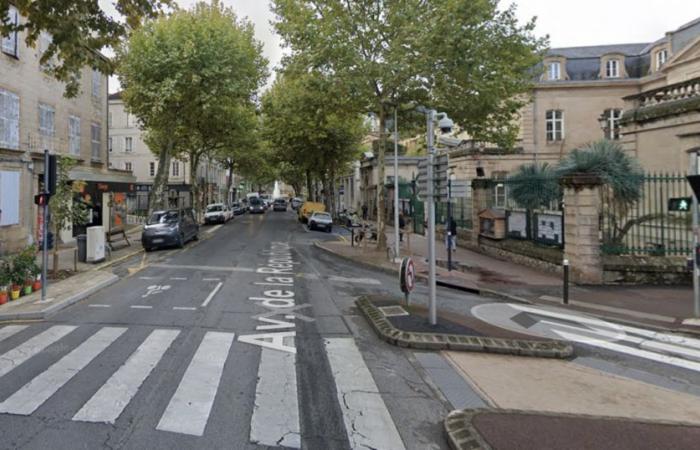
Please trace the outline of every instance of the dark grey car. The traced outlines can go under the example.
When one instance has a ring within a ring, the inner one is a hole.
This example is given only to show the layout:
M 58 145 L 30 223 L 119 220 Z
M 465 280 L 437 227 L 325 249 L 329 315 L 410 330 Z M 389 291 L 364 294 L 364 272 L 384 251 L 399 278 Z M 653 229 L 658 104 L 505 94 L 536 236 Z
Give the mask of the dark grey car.
M 194 216 L 192 209 L 174 210 L 166 210 L 156 211 L 152 213 L 143 229 L 142 236 L 142 244 L 145 250 L 149 251 L 156 248 L 170 246 L 183 247 L 186 242 L 198 239 L 199 226 Z

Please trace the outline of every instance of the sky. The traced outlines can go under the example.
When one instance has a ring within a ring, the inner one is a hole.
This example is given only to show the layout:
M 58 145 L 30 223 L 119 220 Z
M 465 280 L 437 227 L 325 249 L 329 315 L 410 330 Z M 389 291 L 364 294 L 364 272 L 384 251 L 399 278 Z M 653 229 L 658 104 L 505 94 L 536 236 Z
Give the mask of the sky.
M 647 42 L 652 42 L 664 36 L 665 32 L 672 31 L 690 21 L 700 17 L 700 1 L 696 0 L 519 0 L 507 1 L 500 0 L 502 9 L 514 2 L 517 6 L 517 17 L 523 24 L 536 15 L 537 19 L 536 35 L 540 36 L 549 35 L 551 48 L 562 47 Z M 283 54 L 280 41 L 269 24 L 273 17 L 267 0 L 224 0 L 223 3 L 233 8 L 240 17 L 247 17 L 255 26 L 256 38 L 264 44 L 264 54 L 270 61 L 272 69 L 278 64 Z M 175 0 L 182 7 L 188 7 L 196 2 L 193 0 Z M 118 90 L 117 80 L 110 80 L 110 92 Z

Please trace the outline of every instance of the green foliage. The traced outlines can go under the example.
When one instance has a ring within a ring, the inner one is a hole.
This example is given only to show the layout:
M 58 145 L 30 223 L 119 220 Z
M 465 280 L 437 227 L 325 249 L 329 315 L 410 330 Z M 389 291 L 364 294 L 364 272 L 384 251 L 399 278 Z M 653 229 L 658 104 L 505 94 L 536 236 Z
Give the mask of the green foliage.
M 603 183 L 611 188 L 616 202 L 622 205 L 632 205 L 640 199 L 642 192 L 642 186 L 644 179 L 644 172 L 638 161 L 624 152 L 618 143 L 607 140 L 601 140 L 590 144 L 580 149 L 575 149 L 560 162 L 557 173 L 560 177 L 577 174 L 587 174 L 599 177 Z
M 0 290 L 4 290 L 12 281 L 12 267 L 9 261 L 2 259 L 0 262 Z
M 540 164 L 525 164 L 518 168 L 515 173 L 508 178 L 509 196 L 520 206 L 529 210 L 532 210 L 547 206 L 560 198 L 561 192 L 557 175 L 553 167 L 546 163 Z
M 59 156 L 57 164 L 57 170 L 56 193 L 52 195 L 49 203 L 50 213 L 50 219 L 54 229 L 54 235 L 59 236 L 60 230 L 64 229 L 69 225 L 78 226 L 86 224 L 88 220 L 88 213 L 87 206 L 83 203 L 74 201 L 76 193 L 82 183 L 81 181 L 72 181 L 69 174 L 72 168 L 77 164 L 76 160 L 68 156 Z M 55 252 L 58 245 L 54 245 Z
M 114 70 L 112 62 L 97 52 L 106 47 L 115 46 L 129 34 L 130 30 L 138 27 L 144 18 L 153 18 L 164 12 L 172 4 L 172 0 L 112 0 L 111 6 L 122 17 L 111 15 L 101 8 L 95 0 L 55 0 L 47 1 L 25 0 L 0 0 L 0 18 L 4 19 L 0 24 L 0 35 L 6 35 L 13 31 L 26 31 L 26 43 L 30 46 L 35 46 L 42 31 L 52 34 L 54 40 L 42 57 L 42 63 L 55 60 L 56 64 L 51 64 L 49 72 L 58 80 L 66 83 L 66 96 L 73 97 L 79 92 L 81 73 L 85 66 L 99 69 L 102 73 L 109 74 Z M 17 27 L 5 22 L 10 3 L 15 6 L 23 18 Z
M 20 285 L 24 284 L 26 280 L 34 279 L 39 272 L 40 274 L 40 269 L 36 262 L 36 247 L 32 245 L 24 249 L 19 253 L 11 258 L 11 267 L 9 271 L 9 280 L 16 285 Z M 10 266 L 8 263 L 8 269 Z

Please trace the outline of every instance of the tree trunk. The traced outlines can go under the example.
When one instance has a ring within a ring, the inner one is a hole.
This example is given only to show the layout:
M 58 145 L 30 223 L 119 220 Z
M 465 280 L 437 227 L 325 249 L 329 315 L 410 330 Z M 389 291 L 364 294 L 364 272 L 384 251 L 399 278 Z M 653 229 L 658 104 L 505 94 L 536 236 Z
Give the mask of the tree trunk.
M 165 147 L 160 149 L 157 172 L 150 194 L 148 212 L 149 217 L 154 210 L 165 209 L 168 207 L 167 202 L 167 198 L 169 169 L 173 144 L 172 140 L 168 140 Z
M 190 181 L 192 193 L 193 200 L 193 205 L 196 217 L 199 222 L 200 219 L 201 206 L 202 200 L 200 194 L 200 188 L 197 177 L 197 170 L 199 163 L 200 155 L 196 153 L 190 155 Z
M 232 159 L 227 161 L 227 168 L 229 173 L 227 181 L 226 195 L 226 199 L 225 203 L 229 204 L 231 201 L 230 196 L 231 198 L 231 190 L 233 182 L 233 176 L 234 162 Z
M 306 187 L 307 191 L 306 196 L 306 200 L 307 200 L 311 201 L 312 197 L 313 185 L 311 171 L 312 170 L 308 169 L 306 171 Z
M 384 252 L 387 246 L 386 234 L 385 211 L 385 194 L 384 190 L 385 178 L 385 163 L 386 143 L 385 134 L 386 120 L 385 105 L 379 102 L 379 142 L 377 160 L 377 240 L 377 250 Z
M 336 217 L 337 213 L 335 193 L 335 182 L 336 184 L 335 175 L 335 169 L 332 167 L 330 170 L 330 180 L 328 188 L 330 201 L 330 211 L 332 217 Z

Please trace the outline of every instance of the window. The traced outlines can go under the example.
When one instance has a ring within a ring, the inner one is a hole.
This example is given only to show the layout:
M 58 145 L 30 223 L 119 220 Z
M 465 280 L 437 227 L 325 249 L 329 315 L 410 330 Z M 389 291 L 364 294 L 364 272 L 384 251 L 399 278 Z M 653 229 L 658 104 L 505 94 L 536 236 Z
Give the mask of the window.
M 112 112 L 108 112 L 108 127 L 111 128 L 112 126 Z
M 151 161 L 150 163 L 149 161 L 149 176 L 153 177 L 154 175 L 155 177 L 155 162 Z
M 604 111 L 604 116 L 606 119 L 606 124 L 604 132 L 605 138 L 612 140 L 616 140 L 620 138 L 620 128 L 619 121 L 622 114 L 622 110 L 618 109 L 609 109 Z
M 74 155 L 80 155 L 81 151 L 80 146 L 81 130 L 80 132 L 81 120 L 79 117 L 74 116 L 70 115 L 69 118 L 69 128 L 68 132 L 69 138 L 69 152 Z
M 20 210 L 19 206 L 20 194 L 20 171 L 0 171 L 0 226 L 12 225 L 16 225 L 20 223 Z
M 658 70 L 664 65 L 668 58 L 668 49 L 664 49 L 657 52 L 656 57 L 656 70 Z
M 124 169 L 128 171 L 132 171 L 132 163 L 127 161 L 127 162 L 124 163 Z
M 127 152 L 132 152 L 133 148 L 133 138 L 131 137 L 125 137 L 125 146 L 124 151 Z
M 110 137 L 108 139 L 108 151 L 111 153 L 113 150 L 113 139 L 114 138 Z
M 11 149 L 19 149 L 19 97 L 11 92 L 0 89 L 0 147 Z
M 129 128 L 130 127 L 129 122 L 130 122 L 129 117 L 129 113 L 126 113 L 126 123 L 125 128 Z
M 564 128 L 563 111 L 559 110 L 550 110 L 546 112 L 546 135 L 547 141 L 559 141 L 564 139 Z
M 39 103 L 39 133 L 41 137 L 41 142 L 42 148 L 39 150 L 53 150 L 53 142 L 55 134 L 55 109 L 49 105 Z
M 2 36 L 2 52 L 15 57 L 18 57 L 18 33 L 15 31 L 6 36 Z M 8 11 L 8 20 L 9 24 L 16 25 L 19 23 L 19 16 L 18 11 L 15 6 L 10 5 Z
M 561 67 L 560 62 L 553 62 L 548 65 L 548 79 L 551 80 L 560 80 L 561 78 L 561 73 L 560 69 Z
M 506 189 L 504 183 L 497 183 L 494 188 L 494 207 L 500 209 L 506 209 Z
M 179 176 L 179 169 L 180 165 L 179 162 L 176 161 L 172 163 L 172 176 Z
M 91 123 L 91 154 L 93 160 L 101 160 L 101 125 L 96 123 Z
M 38 43 L 39 56 L 43 57 L 44 53 L 46 52 L 51 44 L 53 39 L 51 34 L 45 31 L 41 31 L 39 36 Z M 39 65 L 45 70 L 50 69 L 52 65 L 52 61 L 51 60 Z
M 92 74 L 92 96 L 96 98 L 99 98 L 101 93 L 101 85 L 102 73 L 95 69 L 93 69 Z
M 620 76 L 619 71 L 619 60 L 615 59 L 611 59 L 606 62 L 606 77 L 609 78 L 617 78 Z

